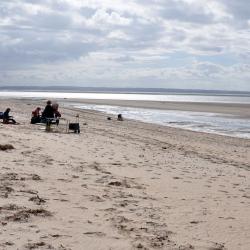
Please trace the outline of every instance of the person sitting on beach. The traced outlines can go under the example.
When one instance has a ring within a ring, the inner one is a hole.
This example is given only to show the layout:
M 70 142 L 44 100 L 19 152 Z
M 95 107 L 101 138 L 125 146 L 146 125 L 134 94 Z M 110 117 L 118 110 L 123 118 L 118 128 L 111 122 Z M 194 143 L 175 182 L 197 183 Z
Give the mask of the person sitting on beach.
M 31 124 L 33 124 L 41 122 L 41 117 L 40 112 L 41 108 L 39 107 L 38 107 L 33 111 L 32 112 Z
M 53 103 L 52 106 L 52 107 L 54 111 L 54 116 L 56 119 L 56 124 L 59 125 L 59 119 L 61 116 L 61 114 L 58 110 L 59 105 L 57 103 Z
M 12 110 L 9 108 L 7 108 L 3 114 L 3 123 L 6 124 L 13 123 L 11 124 L 16 124 L 16 122 L 13 118 L 13 117 L 9 115 L 9 112 Z
M 44 120 L 54 118 L 54 110 L 51 104 L 51 101 L 49 100 L 48 99 L 47 104 L 43 112 L 42 113 L 42 118 L 46 119 Z
M 123 121 L 123 119 L 122 114 L 118 114 L 117 120 L 119 121 Z

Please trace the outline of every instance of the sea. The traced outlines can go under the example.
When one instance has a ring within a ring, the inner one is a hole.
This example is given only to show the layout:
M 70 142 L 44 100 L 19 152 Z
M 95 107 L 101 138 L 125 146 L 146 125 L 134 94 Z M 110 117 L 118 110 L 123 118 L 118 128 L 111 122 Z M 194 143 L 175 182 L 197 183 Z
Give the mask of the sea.
M 124 89 L 116 88 L 62 88 L 54 88 L 48 87 L 45 91 L 42 87 L 41 89 L 27 87 L 27 88 L 14 87 L 12 88 L 2 87 L 0 90 L 0 98 L 35 98 L 68 99 L 83 99 L 124 100 L 128 101 L 128 107 L 109 105 L 85 104 L 77 102 L 62 102 L 64 106 L 70 106 L 85 110 L 93 110 L 112 115 L 122 114 L 125 119 L 131 119 L 145 122 L 195 131 L 218 134 L 228 136 L 250 139 L 250 117 L 242 118 L 236 117 L 232 115 L 206 112 L 200 112 L 154 109 L 129 107 L 129 100 L 144 101 L 160 101 L 183 102 L 225 103 L 242 104 L 250 104 L 250 92 L 232 91 L 218 91 L 196 90 L 157 89 L 140 89 L 128 88 Z

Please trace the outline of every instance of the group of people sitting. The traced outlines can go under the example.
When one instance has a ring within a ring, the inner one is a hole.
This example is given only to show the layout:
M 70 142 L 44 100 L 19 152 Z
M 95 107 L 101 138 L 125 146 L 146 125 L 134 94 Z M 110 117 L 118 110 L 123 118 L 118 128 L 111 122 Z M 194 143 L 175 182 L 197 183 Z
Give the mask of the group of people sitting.
M 59 105 L 56 103 L 52 103 L 49 99 L 42 113 L 40 107 L 37 107 L 33 112 L 32 110 L 31 124 L 41 123 L 45 123 L 49 124 L 54 123 L 57 125 L 59 125 L 59 119 L 61 116 L 60 112 L 58 110 Z M 17 123 L 12 116 L 8 115 L 11 110 L 10 108 L 7 108 L 4 113 L 0 112 L 0 118 L 4 119 L 3 120 L 3 123 L 8 124 L 12 123 L 13 124 L 17 124 Z M 123 121 L 123 119 L 122 114 L 118 114 L 117 120 L 122 121 Z M 111 120 L 111 116 L 106 119 Z
M 45 108 L 41 114 L 40 115 L 41 109 L 42 108 L 38 107 L 33 111 L 32 112 L 31 124 L 40 123 L 44 123 L 56 121 L 55 122 L 58 126 L 59 122 L 59 119 L 61 116 L 60 112 L 58 110 L 59 105 L 57 103 L 53 103 L 49 100 L 48 102 L 47 100 L 47 104 Z
M 42 113 L 40 113 L 42 108 L 38 107 L 33 111 L 32 110 L 31 124 L 42 123 L 54 123 L 58 125 L 59 123 L 59 119 L 61 116 L 60 112 L 58 110 L 59 105 L 56 103 L 51 104 L 53 103 L 51 101 L 47 101 L 47 104 Z M 6 124 L 18 124 L 10 114 L 9 114 L 11 110 L 12 109 L 8 108 L 2 114 L 0 111 L 0 118 L 3 119 L 3 123 Z

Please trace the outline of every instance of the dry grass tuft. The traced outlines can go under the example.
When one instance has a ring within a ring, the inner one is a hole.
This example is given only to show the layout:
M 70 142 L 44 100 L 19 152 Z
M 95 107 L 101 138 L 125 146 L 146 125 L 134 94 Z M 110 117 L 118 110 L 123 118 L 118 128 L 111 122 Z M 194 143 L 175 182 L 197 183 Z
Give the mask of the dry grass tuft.
M 15 147 L 10 144 L 5 144 L 1 145 L 0 143 L 0 151 L 3 151 L 15 149 L 13 148 Z

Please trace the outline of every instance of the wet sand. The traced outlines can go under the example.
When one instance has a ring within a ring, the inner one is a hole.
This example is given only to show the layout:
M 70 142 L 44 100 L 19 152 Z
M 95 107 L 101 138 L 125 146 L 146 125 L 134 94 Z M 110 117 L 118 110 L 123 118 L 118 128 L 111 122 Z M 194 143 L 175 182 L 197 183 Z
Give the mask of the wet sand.
M 194 132 L 128 120 L 120 122 L 114 118 L 108 122 L 105 114 L 89 111 L 88 112 L 65 108 L 60 109 L 63 115 L 59 127 L 53 127 L 53 131 L 46 133 L 43 125 L 29 125 L 31 111 L 37 106 L 44 106 L 44 101 L 5 99 L 0 102 L 1 111 L 10 105 L 12 113 L 20 125 L 12 125 L 0 124 L 0 228 L 0 249 L 145 249 L 186 249 L 213 250 L 235 249 L 250 250 L 250 140 Z M 76 114 L 80 115 L 81 134 L 66 133 L 67 119 L 74 123 Z
M 158 109 L 163 110 L 176 110 L 185 111 L 204 112 L 217 113 L 229 115 L 233 115 L 242 118 L 250 118 L 250 104 L 226 103 L 211 103 L 189 102 L 173 102 L 151 101 L 137 101 L 131 100 L 127 101 L 123 100 L 108 100 L 76 99 L 68 100 L 65 101 L 89 104 L 109 105 L 118 106 L 132 107 L 139 108 Z

